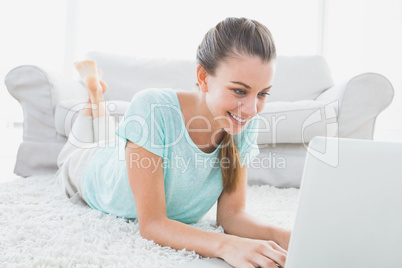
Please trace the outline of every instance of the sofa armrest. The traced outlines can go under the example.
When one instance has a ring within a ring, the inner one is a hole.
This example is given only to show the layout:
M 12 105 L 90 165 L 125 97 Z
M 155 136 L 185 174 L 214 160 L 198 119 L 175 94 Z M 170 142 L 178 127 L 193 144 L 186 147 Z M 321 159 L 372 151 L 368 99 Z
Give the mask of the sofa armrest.
M 82 98 L 87 94 L 85 88 L 81 83 L 73 81 L 62 75 L 55 73 L 46 71 L 38 67 L 30 65 L 24 65 L 12 69 L 7 75 L 5 79 L 5 83 L 9 92 L 22 106 L 24 119 L 23 140 L 36 141 L 48 141 L 57 139 L 55 130 L 54 113 L 57 103 L 61 100 L 77 98 Z
M 5 83 L 9 92 L 22 106 L 24 119 L 23 126 L 23 140 L 18 152 L 16 165 L 14 171 L 17 175 L 26 176 L 53 172 L 56 165 L 58 153 L 66 142 L 66 138 L 58 134 L 55 127 L 55 107 L 60 100 L 80 98 L 87 98 L 87 92 L 84 86 L 80 83 L 72 80 L 60 74 L 46 71 L 38 67 L 30 65 L 24 65 L 12 69 L 7 75 L 5 79 Z M 50 156 L 52 156 L 52 161 L 48 161 Z
M 356 76 L 340 84 L 330 88 L 319 95 L 316 99 L 316 101 L 324 102 L 332 105 L 337 112 L 338 116 L 338 121 L 339 137 L 347 138 L 366 139 L 373 139 L 375 123 L 377 116 L 390 105 L 394 96 L 394 90 L 389 80 L 380 74 L 372 73 L 365 73 Z

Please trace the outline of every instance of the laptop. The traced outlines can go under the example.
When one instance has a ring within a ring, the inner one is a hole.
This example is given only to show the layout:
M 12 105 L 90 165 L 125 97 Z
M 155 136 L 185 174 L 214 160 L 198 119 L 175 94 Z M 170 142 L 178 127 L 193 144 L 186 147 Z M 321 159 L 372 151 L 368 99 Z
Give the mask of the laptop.
M 287 259 L 285 268 L 355 268 L 402 267 L 402 143 L 386 142 L 340 138 L 316 137 L 309 141 L 300 190 L 298 207 L 289 246 Z M 219 258 L 212 258 L 193 261 L 177 267 L 233 267 Z

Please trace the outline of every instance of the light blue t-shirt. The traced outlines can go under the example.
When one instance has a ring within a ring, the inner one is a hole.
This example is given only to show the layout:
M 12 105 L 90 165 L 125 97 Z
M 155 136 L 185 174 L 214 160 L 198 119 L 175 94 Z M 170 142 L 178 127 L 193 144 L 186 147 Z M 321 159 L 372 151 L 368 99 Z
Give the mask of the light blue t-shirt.
M 109 146 L 101 149 L 97 152 L 84 172 L 82 178 L 82 187 L 84 198 L 92 208 L 124 218 L 136 218 L 137 214 L 133 194 L 129 185 L 125 155 L 125 146 L 128 140 L 161 157 L 163 169 L 167 216 L 171 219 L 186 223 L 193 223 L 199 221 L 215 203 L 223 190 L 222 183 L 221 165 L 219 161 L 221 145 L 212 153 L 206 153 L 200 150 L 192 140 L 186 128 L 176 92 L 169 88 L 150 88 L 141 91 L 134 96 L 127 110 L 116 131 L 118 138 L 115 146 Z M 234 136 L 237 145 L 242 159 L 242 165 L 247 165 L 252 158 L 260 153 L 257 145 L 258 115 L 248 122 L 242 133 Z M 146 159 L 140 159 L 134 155 L 130 159 L 132 165 L 150 166 L 156 169 L 157 163 L 152 163 Z

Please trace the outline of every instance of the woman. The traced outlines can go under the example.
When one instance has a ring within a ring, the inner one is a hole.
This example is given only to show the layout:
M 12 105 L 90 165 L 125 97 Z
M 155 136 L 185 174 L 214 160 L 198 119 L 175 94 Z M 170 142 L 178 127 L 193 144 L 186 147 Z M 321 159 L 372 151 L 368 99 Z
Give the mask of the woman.
M 185 248 L 207 257 L 219 257 L 235 267 L 284 267 L 290 235 L 290 231 L 260 222 L 245 211 L 247 179 L 247 165 L 253 157 L 259 153 L 257 145 L 258 114 L 264 107 L 273 81 L 276 53 L 275 46 L 269 30 L 259 22 L 244 18 L 227 18 L 208 31 L 197 50 L 197 91 L 175 91 L 171 89 L 145 89 L 135 95 L 116 131 L 114 118 L 109 115 L 103 99 L 106 86 L 94 62 L 88 61 L 77 63 L 76 67 L 88 89 L 89 96 L 87 108 L 81 110 L 69 137 L 69 141 L 60 153 L 58 175 L 63 182 L 67 196 L 74 202 L 81 202 L 95 209 L 121 217 L 138 219 L 141 236 L 159 244 L 180 250 Z M 217 200 L 217 224 L 224 228 L 225 234 L 206 232 L 188 225 L 201 219 Z

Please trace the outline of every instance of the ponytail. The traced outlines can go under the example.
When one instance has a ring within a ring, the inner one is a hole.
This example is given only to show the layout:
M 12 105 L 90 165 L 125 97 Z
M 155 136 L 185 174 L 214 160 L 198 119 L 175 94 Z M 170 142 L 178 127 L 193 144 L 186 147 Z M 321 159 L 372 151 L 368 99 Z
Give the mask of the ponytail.
M 241 166 L 240 155 L 235 141 L 233 135 L 231 135 L 226 132 L 222 142 L 221 153 L 221 159 L 222 178 L 222 182 L 224 190 L 228 193 L 235 191 L 240 179 L 240 174 L 239 169 L 236 168 Z

